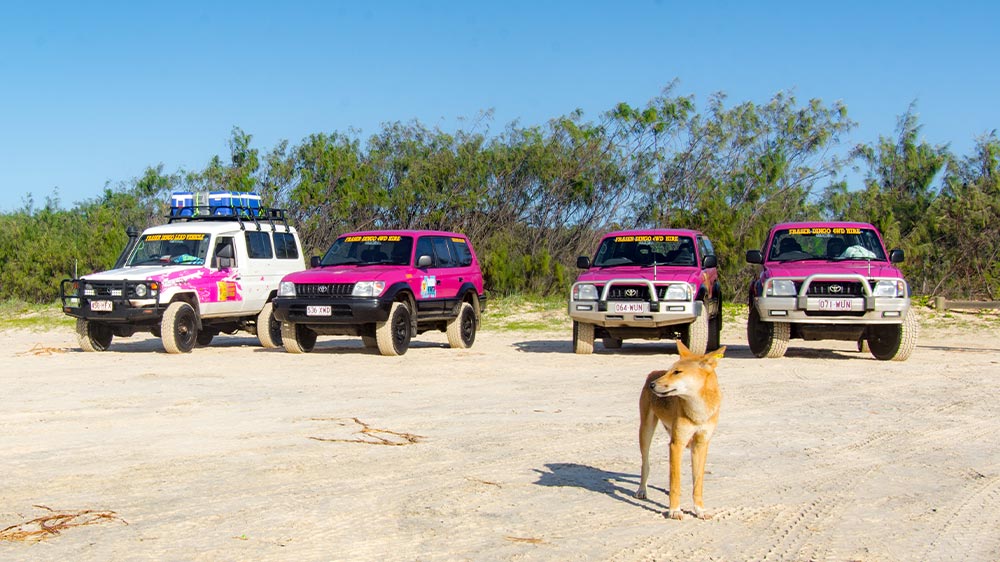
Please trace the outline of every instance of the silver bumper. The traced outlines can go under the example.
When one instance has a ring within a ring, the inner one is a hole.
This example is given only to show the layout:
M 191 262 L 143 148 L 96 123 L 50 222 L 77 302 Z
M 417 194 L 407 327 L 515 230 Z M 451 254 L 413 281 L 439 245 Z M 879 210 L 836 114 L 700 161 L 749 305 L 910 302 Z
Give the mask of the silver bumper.
M 617 279 L 606 283 L 598 300 L 569 300 L 568 313 L 573 320 L 603 327 L 622 327 L 655 328 L 666 326 L 692 323 L 702 312 L 703 302 L 692 300 L 662 300 L 657 297 L 657 288 L 668 283 L 654 283 L 645 279 Z M 646 284 L 648 288 L 649 301 L 608 301 L 610 286 L 619 284 Z M 686 284 L 689 288 L 688 292 L 693 295 L 694 289 Z M 643 310 L 631 310 L 639 306 Z
M 906 297 L 876 297 L 872 295 L 868 280 L 862 276 L 846 274 L 836 275 L 826 275 L 818 274 L 806 278 L 796 296 L 761 296 L 754 299 L 761 321 L 774 322 L 825 324 L 901 324 L 910 306 L 910 299 Z M 809 286 L 815 280 L 831 280 L 860 281 L 864 294 L 860 296 L 838 297 L 819 297 L 807 294 Z M 850 310 L 845 312 L 832 305 L 850 304 Z

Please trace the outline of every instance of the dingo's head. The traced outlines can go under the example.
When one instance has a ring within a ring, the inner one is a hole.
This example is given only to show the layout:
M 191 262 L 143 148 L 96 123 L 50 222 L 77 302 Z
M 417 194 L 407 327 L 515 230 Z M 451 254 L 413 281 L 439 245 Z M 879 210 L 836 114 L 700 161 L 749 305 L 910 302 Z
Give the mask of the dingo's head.
M 667 371 L 663 371 L 660 376 L 649 381 L 649 390 L 658 397 L 678 396 L 682 397 L 699 395 L 706 386 L 717 386 L 715 368 L 726 349 L 724 346 L 704 355 L 693 354 L 679 339 L 677 345 L 680 357 Z

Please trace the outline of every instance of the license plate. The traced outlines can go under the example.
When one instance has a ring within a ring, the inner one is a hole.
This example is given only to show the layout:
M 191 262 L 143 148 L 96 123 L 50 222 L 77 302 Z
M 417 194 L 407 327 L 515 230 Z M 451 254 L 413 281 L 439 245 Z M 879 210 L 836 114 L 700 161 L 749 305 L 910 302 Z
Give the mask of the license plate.
M 808 310 L 829 311 L 857 311 L 863 309 L 863 301 L 859 299 L 841 298 L 818 298 L 818 299 L 809 299 L 807 308 Z
M 113 309 L 113 305 L 112 301 L 99 300 L 101 301 L 90 301 L 90 307 L 91 311 L 104 312 L 111 312 Z
M 648 311 L 648 303 L 644 302 L 631 302 L 627 303 L 612 303 L 614 313 L 644 313 Z
M 306 311 L 307 316 L 330 316 L 332 312 L 332 306 L 307 306 Z

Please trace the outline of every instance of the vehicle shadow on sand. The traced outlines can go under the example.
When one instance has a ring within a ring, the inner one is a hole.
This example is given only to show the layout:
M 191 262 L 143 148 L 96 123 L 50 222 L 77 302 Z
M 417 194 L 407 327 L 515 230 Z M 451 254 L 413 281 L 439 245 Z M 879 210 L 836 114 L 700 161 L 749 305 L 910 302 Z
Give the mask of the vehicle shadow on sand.
M 547 463 L 544 469 L 532 469 L 539 475 L 535 485 L 550 487 L 575 487 L 606 495 L 618 501 L 653 512 L 661 513 L 667 510 L 667 505 L 651 500 L 640 500 L 633 497 L 638 487 L 639 475 L 635 474 L 606 471 L 595 467 L 573 463 Z M 657 490 L 668 495 L 668 490 L 648 484 L 649 491 Z
M 209 353 L 214 349 L 227 349 L 246 348 L 255 353 L 287 353 L 283 347 L 273 348 L 262 348 L 257 337 L 251 336 L 244 337 L 238 336 L 221 335 L 216 337 L 208 346 L 196 346 L 190 353 Z M 342 339 L 319 339 L 310 354 L 346 354 L 379 355 L 378 348 L 366 348 L 359 338 L 346 338 Z M 115 338 L 108 352 L 127 353 L 166 353 L 161 340 L 155 337 L 148 336 L 136 338 Z M 444 349 L 450 347 L 445 343 L 412 341 L 408 349 Z M 84 352 L 78 345 L 73 345 L 67 351 Z
M 595 343 L 593 354 L 598 355 L 606 355 L 629 356 L 678 355 L 676 344 L 671 342 L 639 342 L 625 341 L 620 349 L 605 349 L 601 343 Z M 829 359 L 843 360 L 863 358 L 872 359 L 870 354 L 851 351 L 790 347 L 784 356 L 792 358 Z M 558 353 L 573 354 L 572 343 L 564 340 L 532 340 L 516 342 L 512 345 L 517 351 L 527 353 Z M 746 344 L 736 344 L 723 341 L 723 345 L 726 346 L 725 357 L 729 359 L 745 359 L 758 360 Z

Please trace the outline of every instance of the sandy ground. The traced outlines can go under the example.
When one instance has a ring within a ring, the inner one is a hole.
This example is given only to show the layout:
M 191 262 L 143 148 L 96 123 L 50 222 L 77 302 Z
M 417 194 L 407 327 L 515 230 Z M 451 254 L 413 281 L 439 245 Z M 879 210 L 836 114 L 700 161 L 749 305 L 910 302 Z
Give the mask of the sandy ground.
M 116 340 L 108 353 L 82 353 L 70 331 L 0 331 L 0 529 L 62 513 L 69 526 L 45 539 L 0 540 L 0 560 L 820 560 L 1000 560 L 1000 344 L 996 327 L 963 329 L 924 327 L 915 354 L 905 363 L 878 362 L 843 342 L 793 342 L 785 358 L 764 361 L 750 356 L 740 324 L 730 324 L 723 334 L 729 351 L 718 369 L 725 403 L 709 456 L 704 498 L 713 520 L 666 520 L 667 441 L 662 431 L 655 437 L 650 500 L 638 502 L 637 398 L 644 375 L 677 359 L 673 343 L 630 342 L 620 351 L 574 356 L 567 332 L 481 332 L 472 350 L 449 350 L 442 334 L 423 334 L 402 358 L 380 357 L 350 338 L 321 338 L 315 353 L 297 356 L 256 347 L 252 337 L 224 336 L 186 356 L 170 356 L 150 337 Z M 689 465 L 684 461 L 683 508 L 691 508 Z M 6 539 L 39 527 L 27 524 L 5 531 Z

